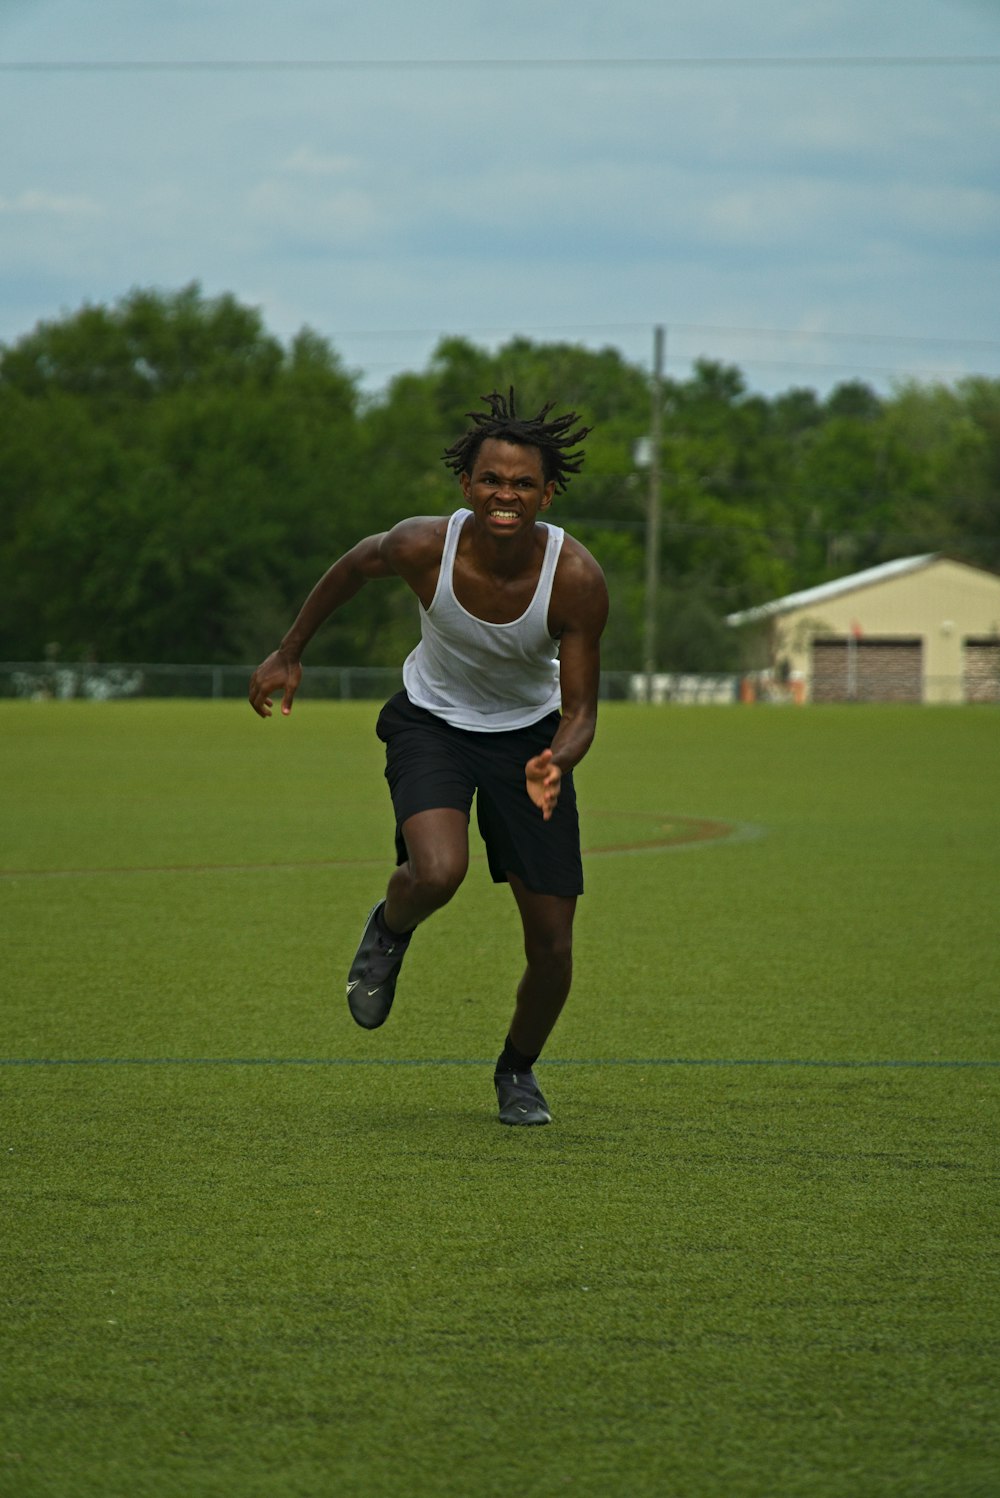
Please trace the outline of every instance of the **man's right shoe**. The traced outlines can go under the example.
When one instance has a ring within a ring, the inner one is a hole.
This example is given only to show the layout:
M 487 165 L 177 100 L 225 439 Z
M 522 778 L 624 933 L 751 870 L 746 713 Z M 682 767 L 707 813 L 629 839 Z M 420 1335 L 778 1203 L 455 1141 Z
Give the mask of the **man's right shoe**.
M 501 1123 L 512 1125 L 541 1125 L 551 1123 L 552 1117 L 532 1071 L 528 1070 L 516 1073 L 501 1072 L 495 1073 L 494 1080 L 499 1107 L 499 1119 Z
M 410 940 L 410 933 L 400 938 L 388 939 L 382 935 L 377 918 L 386 903 L 381 900 L 369 914 L 347 981 L 347 999 L 351 1014 L 360 1026 L 371 1030 L 381 1026 L 388 1017 L 393 1001 L 397 977 Z

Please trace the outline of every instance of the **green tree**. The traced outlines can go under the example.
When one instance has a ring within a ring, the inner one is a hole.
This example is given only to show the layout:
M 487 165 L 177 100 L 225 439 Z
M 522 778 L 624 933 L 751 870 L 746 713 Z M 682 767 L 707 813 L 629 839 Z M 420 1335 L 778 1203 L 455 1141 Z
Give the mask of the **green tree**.
M 424 370 L 400 374 L 380 396 L 365 400 L 329 342 L 305 328 L 286 347 L 268 333 L 257 310 L 191 285 L 175 293 L 134 290 L 112 307 L 87 307 L 0 350 L 0 656 L 32 659 L 57 640 L 65 657 L 251 662 L 274 644 L 316 578 L 349 546 L 411 514 L 448 514 L 461 499 L 442 457 L 486 392 L 515 385 L 522 414 L 553 400 L 591 426 L 585 467 L 554 505 L 553 516 L 589 546 L 608 573 L 613 603 L 604 659 L 610 669 L 636 669 L 642 655 L 648 471 L 636 466 L 635 443 L 650 430 L 650 375 L 612 350 L 515 338 L 491 352 L 463 338 L 442 339 Z M 862 382 L 846 382 L 822 400 L 811 390 L 792 389 L 769 400 L 750 391 L 736 367 L 704 359 L 686 379 L 666 379 L 663 388 L 660 664 L 664 669 L 711 670 L 731 663 L 724 614 L 868 564 L 920 550 L 939 550 L 1000 571 L 1000 381 L 974 377 L 952 386 L 907 384 L 883 399 Z M 396 664 L 419 634 L 416 603 L 402 584 L 365 590 L 316 637 L 309 659 L 347 665 Z
M 287 352 L 263 331 L 259 314 L 227 297 L 209 301 L 192 286 L 173 296 L 136 291 L 113 309 L 86 308 L 61 324 L 43 325 L 0 356 L 0 494 L 7 519 L 2 540 L 4 564 L 14 581 L 0 605 L 4 655 L 37 656 L 47 641 L 58 640 L 66 654 L 132 659 L 226 660 L 247 643 L 250 618 L 284 615 L 362 512 L 355 387 L 327 346 L 311 334 L 300 335 Z M 331 475 L 336 471 L 344 485 L 342 504 L 331 503 Z

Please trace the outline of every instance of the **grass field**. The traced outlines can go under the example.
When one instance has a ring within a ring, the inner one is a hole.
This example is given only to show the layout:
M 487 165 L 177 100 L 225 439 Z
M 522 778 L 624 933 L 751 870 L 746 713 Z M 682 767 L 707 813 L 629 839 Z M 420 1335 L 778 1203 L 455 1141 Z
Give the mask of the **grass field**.
M 476 858 L 461 893 L 413 941 L 390 1022 L 374 1035 L 354 1028 L 343 1000 L 344 972 L 393 856 L 373 704 L 301 703 L 289 721 L 260 722 L 240 703 L 4 704 L 0 710 L 0 908 L 3 914 L 0 1493 L 16 1498 L 310 1498 L 314 1495 L 763 1497 L 1000 1494 L 997 1170 L 1000 967 L 1000 715 L 990 709 L 606 708 L 594 752 L 579 770 L 588 888 L 579 908 L 576 989 L 538 1072 L 556 1119 L 548 1129 L 506 1130 L 496 1122 L 490 1070 L 506 1029 L 520 958 L 515 905 Z

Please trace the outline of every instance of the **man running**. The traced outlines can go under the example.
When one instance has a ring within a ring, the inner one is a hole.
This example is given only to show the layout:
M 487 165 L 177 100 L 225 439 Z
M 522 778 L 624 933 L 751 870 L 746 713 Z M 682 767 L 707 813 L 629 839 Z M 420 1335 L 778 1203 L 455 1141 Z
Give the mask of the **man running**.
M 470 412 L 472 427 L 444 453 L 444 461 L 460 478 L 465 504 L 450 517 L 414 517 L 361 541 L 330 567 L 311 592 L 283 643 L 253 672 L 248 700 L 260 716 L 269 718 L 276 694 L 287 716 L 301 680 L 300 654 L 322 623 L 372 579 L 401 576 L 420 601 L 421 639 L 403 667 L 404 688 L 383 707 L 376 730 L 386 747 L 386 772 L 396 817 L 397 864 L 382 900 L 371 910 L 347 982 L 348 1005 L 357 1024 L 374 1029 L 388 1018 L 402 961 L 416 927 L 452 898 L 467 873 L 472 795 L 493 881 L 509 883 L 521 915 L 527 963 L 494 1079 L 501 1122 L 545 1125 L 552 1117 L 532 1071 L 565 1002 L 572 979 L 572 932 L 577 897 L 583 888 L 578 821 L 572 772 L 592 744 L 596 725 L 601 635 L 607 618 L 608 594 L 600 566 L 579 542 L 539 518 L 583 464 L 583 450 L 570 451 L 589 434 L 574 412 L 548 421 L 550 402 L 531 420 L 516 416 L 514 389 L 484 398 L 488 412 Z

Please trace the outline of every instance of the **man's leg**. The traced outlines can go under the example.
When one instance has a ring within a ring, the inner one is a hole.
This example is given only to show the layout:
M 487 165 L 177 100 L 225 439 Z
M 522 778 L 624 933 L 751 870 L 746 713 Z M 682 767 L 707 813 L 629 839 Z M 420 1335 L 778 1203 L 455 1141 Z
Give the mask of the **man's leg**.
M 449 901 L 461 883 L 468 868 L 468 819 L 465 813 L 449 807 L 412 814 L 401 826 L 407 856 L 390 877 L 386 897 L 371 910 L 347 982 L 347 1003 L 356 1022 L 366 1028 L 375 1029 L 386 1021 L 393 1002 L 397 978 L 415 926 Z
M 389 881 L 383 914 L 385 922 L 392 932 L 402 935 L 411 931 L 420 923 L 450 900 L 463 880 L 468 868 L 468 818 L 463 812 L 450 808 L 439 808 L 417 813 L 406 820 L 401 828 L 407 851 L 407 861 L 396 868 Z
M 518 988 L 515 1009 L 505 1046 L 496 1064 L 495 1081 L 501 1122 L 508 1124 L 544 1124 L 551 1121 L 551 1114 L 532 1072 L 533 1065 L 549 1036 L 564 1005 L 572 980 L 572 930 L 577 898 L 539 894 L 529 890 L 517 875 L 508 875 L 521 914 L 527 965 Z
M 510 1028 L 510 1038 L 517 1050 L 534 1059 L 540 1054 L 558 1018 L 570 990 L 573 966 L 572 937 L 576 898 L 539 894 L 528 889 L 516 875 L 510 873 L 509 881 L 521 914 L 527 965 L 518 988 L 515 1009 Z

